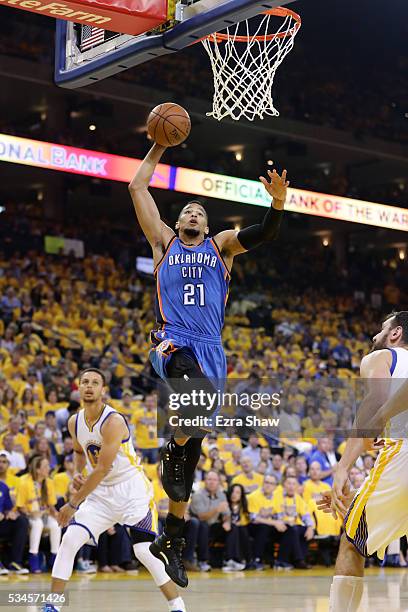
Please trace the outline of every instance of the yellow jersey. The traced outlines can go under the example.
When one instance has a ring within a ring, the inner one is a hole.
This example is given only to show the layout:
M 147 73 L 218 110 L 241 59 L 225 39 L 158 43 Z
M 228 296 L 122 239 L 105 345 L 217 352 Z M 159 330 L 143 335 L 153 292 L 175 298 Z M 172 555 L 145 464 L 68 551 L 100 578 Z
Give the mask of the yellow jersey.
M 310 513 L 307 505 L 303 498 L 300 495 L 296 494 L 292 497 L 287 496 L 284 492 L 274 491 L 274 510 L 275 518 L 283 521 L 289 525 L 303 525 L 306 517 L 310 517 Z
M 331 487 L 326 483 L 322 481 L 315 482 L 309 479 L 304 482 L 303 498 L 307 504 L 312 499 L 316 501 L 321 498 L 321 494 L 325 491 L 330 491 Z
M 61 497 L 67 499 L 68 490 L 72 479 L 70 477 L 66 472 L 56 473 L 53 480 L 55 491 L 57 497 Z
M 19 484 L 20 478 L 16 476 L 9 470 L 8 470 L 6 478 L 3 482 L 6 484 L 9 489 L 10 493 L 11 498 L 12 497 L 13 501 L 15 501 Z
M 134 415 L 132 419 L 132 423 L 135 427 L 136 446 L 140 449 L 147 449 L 158 448 L 159 446 L 157 435 L 157 414 L 156 410 L 147 410 L 144 408 L 140 408 Z
M 252 478 L 248 478 L 244 473 L 238 475 L 233 478 L 231 484 L 240 484 L 244 487 L 246 494 L 251 493 L 262 487 L 264 477 L 260 474 L 253 472 L 252 474 Z
M 340 535 L 342 524 L 343 522 L 341 518 L 334 519 L 332 515 L 323 511 L 318 509 L 315 500 L 311 499 L 308 505 L 312 518 L 314 522 L 317 535 L 326 536 L 336 536 Z
M 258 489 L 252 493 L 247 496 L 248 506 L 248 510 L 250 514 L 258 516 L 258 515 L 263 518 L 273 518 L 274 508 L 273 493 L 270 497 L 266 497 L 262 489 Z
M 41 500 L 41 486 L 33 480 L 31 474 L 26 474 L 20 478 L 20 480 L 17 492 L 16 506 L 19 508 L 23 508 L 28 512 L 37 512 L 46 510 L 48 507 L 43 506 Z M 46 483 L 48 498 L 48 506 L 54 506 L 57 502 L 54 484 L 51 478 L 47 478 Z

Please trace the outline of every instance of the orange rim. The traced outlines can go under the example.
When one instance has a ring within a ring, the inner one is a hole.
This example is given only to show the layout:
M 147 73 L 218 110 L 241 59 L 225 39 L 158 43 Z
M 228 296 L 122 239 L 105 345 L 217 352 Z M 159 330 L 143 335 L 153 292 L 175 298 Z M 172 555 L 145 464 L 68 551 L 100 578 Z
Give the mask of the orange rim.
M 278 8 L 268 10 L 261 13 L 262 14 L 283 17 L 291 16 L 296 22 L 294 26 L 287 31 L 271 34 L 255 36 L 237 36 L 226 34 L 216 32 L 205 37 L 200 40 L 208 40 L 211 42 L 224 42 L 231 39 L 237 42 L 241 42 L 243 43 L 255 40 L 260 41 L 270 41 L 276 39 L 281 39 L 295 35 L 301 26 L 301 19 L 300 15 L 290 9 L 283 7 L 276 7 Z

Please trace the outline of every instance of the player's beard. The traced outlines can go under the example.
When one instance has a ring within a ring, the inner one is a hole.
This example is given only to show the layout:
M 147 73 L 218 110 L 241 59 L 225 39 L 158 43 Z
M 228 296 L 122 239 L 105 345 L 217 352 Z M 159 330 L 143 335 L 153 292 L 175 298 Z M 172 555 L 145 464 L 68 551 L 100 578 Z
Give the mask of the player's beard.
M 192 228 L 187 228 L 184 230 L 184 234 L 189 237 L 194 238 L 198 237 L 200 235 L 200 231 L 198 229 Z

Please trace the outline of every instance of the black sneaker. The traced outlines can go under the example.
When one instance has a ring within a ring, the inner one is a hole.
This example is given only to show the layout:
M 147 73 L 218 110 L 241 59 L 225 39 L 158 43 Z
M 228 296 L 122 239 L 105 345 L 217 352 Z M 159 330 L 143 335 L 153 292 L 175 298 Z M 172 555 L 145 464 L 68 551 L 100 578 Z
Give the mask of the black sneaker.
M 149 546 L 150 551 L 153 555 L 164 563 L 166 572 L 173 582 L 184 589 L 188 584 L 188 578 L 182 560 L 183 549 L 185 548 L 185 542 L 184 538 L 168 538 L 166 534 L 164 533 Z
M 169 441 L 160 451 L 160 468 L 162 485 L 166 493 L 171 500 L 175 502 L 180 502 L 184 501 L 187 495 L 185 480 L 185 471 L 186 453 L 184 447 L 178 447 L 177 452 L 175 452 L 173 441 Z

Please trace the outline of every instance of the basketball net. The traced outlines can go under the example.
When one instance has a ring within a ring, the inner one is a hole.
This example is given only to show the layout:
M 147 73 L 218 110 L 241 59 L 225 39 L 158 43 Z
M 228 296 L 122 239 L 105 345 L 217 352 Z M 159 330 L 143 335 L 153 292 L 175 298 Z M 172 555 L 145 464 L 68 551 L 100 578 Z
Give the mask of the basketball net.
M 251 121 L 258 117 L 262 120 L 265 115 L 279 116 L 273 103 L 272 88 L 276 70 L 293 47 L 295 37 L 301 26 L 300 16 L 288 9 L 280 7 L 268 11 L 260 16 L 256 26 L 252 25 L 255 21 L 247 20 L 229 27 L 222 33 L 214 33 L 203 39 L 202 43 L 210 58 L 213 73 L 214 85 L 213 108 L 207 115 L 219 120 L 228 117 L 238 121 L 242 116 Z M 276 16 L 285 18 L 278 31 L 272 27 Z

